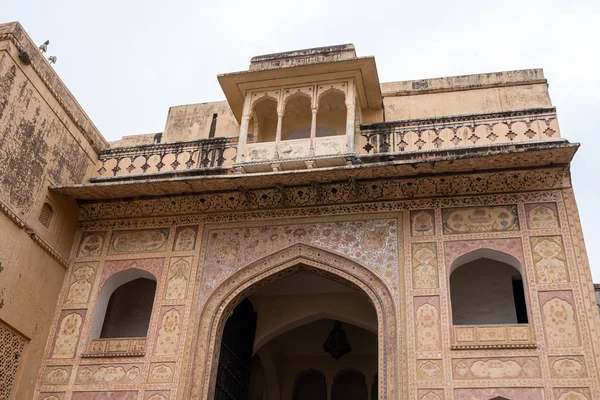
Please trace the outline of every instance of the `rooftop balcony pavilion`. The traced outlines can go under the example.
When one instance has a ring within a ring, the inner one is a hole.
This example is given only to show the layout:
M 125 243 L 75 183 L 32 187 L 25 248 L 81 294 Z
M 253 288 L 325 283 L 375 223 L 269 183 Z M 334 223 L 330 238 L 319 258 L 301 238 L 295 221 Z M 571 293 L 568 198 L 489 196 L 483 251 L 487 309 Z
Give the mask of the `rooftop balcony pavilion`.
M 298 185 L 339 180 L 423 175 L 509 168 L 530 168 L 553 164 L 568 164 L 578 147 L 561 138 L 555 109 L 550 100 L 547 83 L 542 70 L 536 69 L 398 82 L 380 83 L 374 57 L 357 57 L 354 46 L 346 44 L 252 57 L 248 70 L 217 76 L 227 101 L 175 106 L 170 108 L 164 132 L 125 137 L 100 151 L 95 176 L 89 176 L 89 184 L 57 189 L 76 198 L 91 199 L 252 188 L 268 183 L 272 185 Z M 141 182 L 153 181 L 152 193 Z

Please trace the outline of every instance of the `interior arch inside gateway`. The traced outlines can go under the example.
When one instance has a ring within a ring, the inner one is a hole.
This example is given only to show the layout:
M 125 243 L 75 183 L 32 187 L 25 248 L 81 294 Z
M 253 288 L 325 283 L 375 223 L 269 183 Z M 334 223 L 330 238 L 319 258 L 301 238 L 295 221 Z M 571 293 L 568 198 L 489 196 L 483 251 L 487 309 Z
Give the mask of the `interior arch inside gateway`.
M 349 283 L 339 282 L 306 270 L 300 271 L 264 286 L 241 301 L 228 317 L 223 330 L 214 399 L 273 400 L 285 399 L 304 400 L 332 399 L 365 400 L 377 398 L 378 345 L 377 334 L 377 314 L 367 295 Z

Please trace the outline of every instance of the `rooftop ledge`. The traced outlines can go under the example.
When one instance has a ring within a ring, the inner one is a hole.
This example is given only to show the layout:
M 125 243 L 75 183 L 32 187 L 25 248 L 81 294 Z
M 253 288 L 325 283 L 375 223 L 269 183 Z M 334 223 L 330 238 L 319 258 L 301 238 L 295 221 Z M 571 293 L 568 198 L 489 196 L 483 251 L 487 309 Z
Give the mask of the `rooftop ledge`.
M 353 158 L 354 162 L 343 166 L 272 172 L 237 174 L 225 174 L 223 167 L 206 170 L 190 170 L 148 174 L 131 175 L 93 179 L 90 183 L 77 185 L 50 188 L 52 190 L 82 201 L 176 195 L 285 186 L 289 187 L 351 180 L 355 181 L 376 179 L 515 169 L 527 169 L 569 164 L 578 148 L 579 143 L 570 143 L 562 138 L 544 141 L 463 147 L 455 149 L 444 149 L 363 155 L 359 158 L 353 155 L 345 155 Z

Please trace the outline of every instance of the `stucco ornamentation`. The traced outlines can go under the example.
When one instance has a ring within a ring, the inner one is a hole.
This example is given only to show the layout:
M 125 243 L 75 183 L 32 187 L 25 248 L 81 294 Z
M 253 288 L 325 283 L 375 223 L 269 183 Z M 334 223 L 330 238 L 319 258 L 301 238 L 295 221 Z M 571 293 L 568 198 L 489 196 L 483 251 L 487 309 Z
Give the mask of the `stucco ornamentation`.
M 544 303 L 542 307 L 542 311 L 546 333 L 547 342 L 548 346 L 553 348 L 572 347 L 579 346 L 579 342 L 577 324 L 575 320 L 575 313 L 572 305 L 568 302 L 558 297 L 554 297 Z
M 527 221 L 529 229 L 555 229 L 560 227 L 556 203 L 542 203 L 540 204 L 526 204 L 525 208 L 527 216 Z
M 61 320 L 59 328 L 57 333 L 53 351 L 52 358 L 70 358 L 74 357 L 76 348 L 78 343 L 81 329 L 83 321 L 82 313 L 73 311 L 74 312 L 66 313 Z
M 568 282 L 568 278 L 566 257 L 563 248 L 562 238 L 559 236 L 549 236 L 545 237 L 531 237 L 532 252 L 536 273 L 537 283 L 549 283 Z
M 98 263 L 83 263 L 79 264 L 75 264 L 74 266 L 68 293 L 67 296 L 66 303 L 75 304 L 80 304 L 88 302 L 92 287 L 95 277 Z
M 413 282 L 415 289 L 428 289 L 438 287 L 437 252 L 436 243 L 417 243 L 412 245 Z
M 429 303 L 424 303 L 416 309 L 417 350 L 421 352 L 428 351 L 435 351 L 440 349 L 440 332 L 439 311 L 437 307 Z
M 156 229 L 154 230 L 118 231 L 113 232 L 109 249 L 108 254 L 128 253 L 137 252 L 152 252 L 163 251 L 166 249 L 167 241 L 169 234 L 169 229 Z
M 506 206 L 478 207 L 469 208 L 442 209 L 444 234 L 459 234 L 483 232 L 497 232 L 519 230 L 519 223 L 516 206 L 512 205 Z
M 187 288 L 190 277 L 192 257 L 174 258 L 171 259 L 171 265 L 169 270 L 167 284 L 165 292 L 165 300 L 176 300 L 185 299 L 187 292 Z
M 174 355 L 176 351 L 179 340 L 181 319 L 181 314 L 176 308 L 171 308 L 163 314 L 159 328 L 156 345 L 155 353 L 158 355 Z

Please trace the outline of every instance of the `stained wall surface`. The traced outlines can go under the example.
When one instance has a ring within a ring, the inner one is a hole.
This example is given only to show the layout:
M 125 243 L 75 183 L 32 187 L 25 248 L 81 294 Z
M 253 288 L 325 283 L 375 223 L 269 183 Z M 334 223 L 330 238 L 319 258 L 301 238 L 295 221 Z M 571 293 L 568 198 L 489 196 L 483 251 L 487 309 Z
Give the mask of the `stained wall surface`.
M 13 366 L 1 376 L 0 398 L 32 399 L 45 344 L 65 272 L 77 225 L 77 206 L 74 200 L 48 191 L 50 185 L 65 185 L 83 182 L 91 173 L 97 158 L 96 150 L 106 144 L 31 41 L 19 25 L 15 24 L 0 25 L 0 161 L 0 313 L 0 326 L 5 335 L 1 341 L 7 346 L 2 352 L 2 359 Z M 39 218 L 43 207 L 46 216 Z

